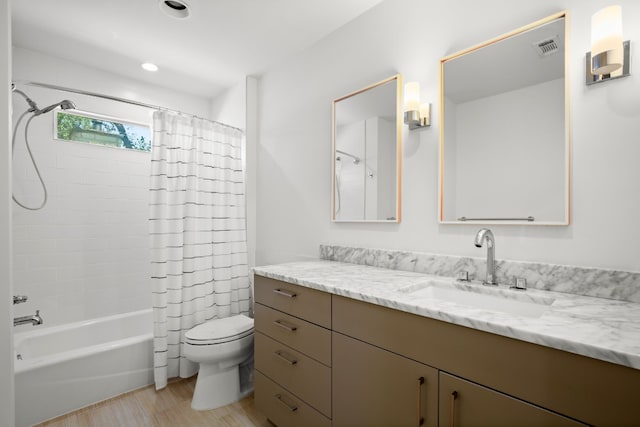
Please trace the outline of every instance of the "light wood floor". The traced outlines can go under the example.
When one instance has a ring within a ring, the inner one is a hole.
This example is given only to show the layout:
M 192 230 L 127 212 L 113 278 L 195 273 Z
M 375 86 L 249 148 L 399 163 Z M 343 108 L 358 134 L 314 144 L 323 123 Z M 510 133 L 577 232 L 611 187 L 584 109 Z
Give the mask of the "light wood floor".
M 143 426 L 177 426 L 191 427 L 204 426 L 227 427 L 272 427 L 271 423 L 255 409 L 253 394 L 240 401 L 224 407 L 208 411 L 196 411 L 191 409 L 190 404 L 195 384 L 196 376 L 189 379 L 171 381 L 166 388 L 156 392 L 153 385 L 124 394 L 68 414 L 37 425 L 51 427 L 81 427 L 90 426 L 111 427 L 130 426 L 134 427 Z

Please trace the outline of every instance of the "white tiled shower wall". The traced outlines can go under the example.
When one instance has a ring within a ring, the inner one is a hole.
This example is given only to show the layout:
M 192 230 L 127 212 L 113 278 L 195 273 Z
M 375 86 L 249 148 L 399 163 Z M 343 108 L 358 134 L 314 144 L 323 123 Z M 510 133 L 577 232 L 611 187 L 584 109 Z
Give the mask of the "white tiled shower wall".
M 39 308 L 46 326 L 50 326 L 150 307 L 148 240 L 148 199 L 150 154 L 141 152 L 57 140 L 53 139 L 54 114 L 50 113 L 32 120 L 29 131 L 31 147 L 49 192 L 49 201 L 41 211 L 27 211 L 15 205 L 13 209 L 14 271 L 14 293 L 28 295 L 28 302 L 14 307 L 14 316 L 32 314 Z M 22 49 L 14 49 L 14 80 L 33 80 L 126 97 L 135 97 L 141 93 L 147 95 L 141 101 L 180 109 L 197 114 L 207 115 L 209 102 L 193 97 L 183 97 L 183 105 L 178 105 L 181 98 L 160 89 L 150 90 L 148 85 L 124 80 L 116 76 Z M 151 123 L 151 113 L 148 109 L 96 98 L 24 85 L 20 86 L 41 108 L 64 99 L 72 99 L 79 109 L 132 121 Z M 18 130 L 13 166 L 14 192 L 19 199 L 30 205 L 38 205 L 43 196 L 40 185 L 26 152 L 23 127 Z M 27 106 L 23 99 L 13 95 L 13 122 Z M 32 75 L 34 69 L 47 70 L 41 75 Z M 116 92 L 120 88 L 129 92 L 120 94 Z
M 16 293 L 29 295 L 29 302 L 20 307 L 30 312 L 38 309 L 48 325 L 150 307 L 150 294 L 146 283 L 149 269 L 147 234 L 149 163 L 149 154 L 51 140 L 51 136 L 32 139 L 50 195 L 48 203 L 41 211 L 31 212 L 14 207 L 14 289 Z M 33 174 L 22 150 L 16 150 L 14 181 L 15 193 L 41 194 L 37 187 L 39 183 L 30 178 Z M 44 117 L 43 122 L 51 132 L 51 117 Z M 36 205 L 37 197 L 21 197 Z M 41 133 L 34 130 L 40 123 L 33 123 L 34 136 Z M 28 186 L 24 185 L 26 179 L 30 179 Z

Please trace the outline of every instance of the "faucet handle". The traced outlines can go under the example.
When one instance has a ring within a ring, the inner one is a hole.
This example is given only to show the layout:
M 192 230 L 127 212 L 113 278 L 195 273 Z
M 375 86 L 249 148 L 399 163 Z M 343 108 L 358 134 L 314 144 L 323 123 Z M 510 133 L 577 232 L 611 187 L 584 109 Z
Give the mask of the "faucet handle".
M 469 282 L 470 280 L 469 276 L 469 272 L 465 270 L 458 272 L 456 277 L 457 281 Z
M 27 302 L 28 298 L 27 296 L 23 295 L 14 295 L 13 298 L 13 305 Z
M 526 278 L 515 278 L 514 283 L 514 285 L 510 288 L 514 289 L 519 290 L 526 290 L 527 288 Z

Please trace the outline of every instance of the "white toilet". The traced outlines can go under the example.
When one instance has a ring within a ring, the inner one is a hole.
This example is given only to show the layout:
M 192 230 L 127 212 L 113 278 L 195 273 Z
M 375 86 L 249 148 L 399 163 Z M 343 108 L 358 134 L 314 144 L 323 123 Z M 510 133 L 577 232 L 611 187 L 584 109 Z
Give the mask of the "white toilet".
M 253 355 L 254 320 L 244 315 L 236 315 L 231 317 L 211 320 L 195 327 L 186 332 L 183 353 L 186 358 L 193 362 L 199 363 L 199 370 L 191 406 L 194 410 L 209 410 L 238 401 L 241 397 L 239 373 L 239 364 Z

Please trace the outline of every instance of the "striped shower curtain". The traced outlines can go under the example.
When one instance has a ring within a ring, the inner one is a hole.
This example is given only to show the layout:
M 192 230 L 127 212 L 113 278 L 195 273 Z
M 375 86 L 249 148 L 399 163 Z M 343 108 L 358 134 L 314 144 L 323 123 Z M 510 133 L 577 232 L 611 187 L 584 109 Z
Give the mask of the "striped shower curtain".
M 150 191 L 150 239 L 152 270 L 151 279 L 154 331 L 154 371 L 156 390 L 166 386 L 169 377 L 191 377 L 197 370 L 197 365 L 183 357 L 182 347 L 185 332 L 197 325 L 214 318 L 222 318 L 241 313 L 248 314 L 250 307 L 250 289 L 247 260 L 244 181 L 241 153 L 242 134 L 240 130 L 211 121 L 164 111 L 155 111 L 153 119 L 153 142 Z

